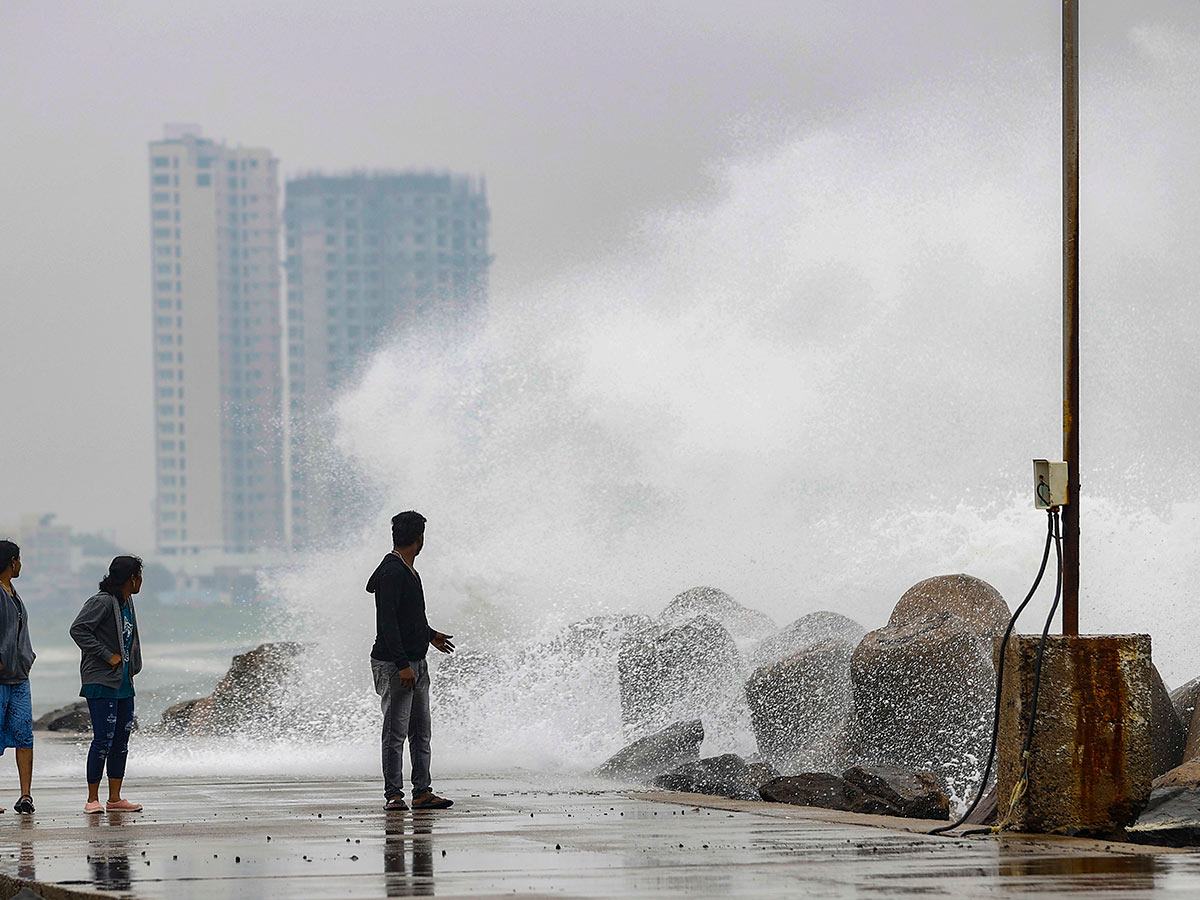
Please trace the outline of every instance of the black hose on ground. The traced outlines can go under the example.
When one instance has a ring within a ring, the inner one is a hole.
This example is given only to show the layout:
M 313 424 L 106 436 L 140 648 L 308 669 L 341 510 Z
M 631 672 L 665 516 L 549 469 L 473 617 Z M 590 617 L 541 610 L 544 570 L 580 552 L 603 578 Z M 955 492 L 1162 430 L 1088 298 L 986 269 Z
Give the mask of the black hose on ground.
M 1058 588 L 1054 604 L 1043 635 L 1037 662 L 1029 731 L 1025 747 L 1026 759 L 1032 739 L 1033 714 L 1036 710 L 1036 700 L 1040 677 L 1042 655 L 1050 622 L 1058 605 L 1062 579 L 1061 546 L 1058 542 L 1058 508 L 1048 510 L 1046 543 L 1038 573 L 1026 597 L 1010 617 L 1001 643 L 997 666 L 996 695 L 990 749 L 984 773 L 976 796 L 966 811 L 956 822 L 929 831 L 932 836 L 944 834 L 964 824 L 985 796 L 996 754 L 1000 716 L 1005 656 L 1008 642 L 1018 619 L 1032 599 L 1041 583 L 1048 562 L 1051 544 L 1056 544 L 1058 561 Z

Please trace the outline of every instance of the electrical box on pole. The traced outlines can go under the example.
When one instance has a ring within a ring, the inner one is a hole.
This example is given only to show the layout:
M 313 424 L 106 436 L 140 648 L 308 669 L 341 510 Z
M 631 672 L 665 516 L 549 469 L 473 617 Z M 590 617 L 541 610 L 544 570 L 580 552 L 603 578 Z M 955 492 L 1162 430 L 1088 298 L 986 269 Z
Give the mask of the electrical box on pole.
M 1052 461 L 1042 459 L 1033 459 L 1035 509 L 1044 510 L 1067 505 L 1069 501 L 1069 493 L 1068 462 Z

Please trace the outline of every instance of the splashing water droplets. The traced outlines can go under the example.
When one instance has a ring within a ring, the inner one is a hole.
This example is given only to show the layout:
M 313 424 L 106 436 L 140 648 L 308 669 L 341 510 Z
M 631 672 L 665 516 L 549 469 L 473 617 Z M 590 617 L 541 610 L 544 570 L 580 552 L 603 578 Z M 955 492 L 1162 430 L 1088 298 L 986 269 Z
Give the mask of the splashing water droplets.
M 336 444 L 374 487 L 377 505 L 360 529 L 271 585 L 289 604 L 292 637 L 312 645 L 312 660 L 293 689 L 307 697 L 314 730 L 368 746 L 376 737 L 367 655 L 374 627 L 373 606 L 361 585 L 388 544 L 387 517 L 412 507 L 429 517 L 426 548 L 419 560 L 433 626 L 453 634 L 464 655 L 434 674 L 436 751 L 468 765 L 590 766 L 622 744 L 614 645 L 572 649 L 554 641 L 564 627 L 599 613 L 657 613 L 671 596 L 695 584 L 714 584 L 784 624 L 814 610 L 835 609 L 876 628 L 905 589 L 929 575 L 963 570 L 993 583 L 1011 602 L 1023 595 L 1036 569 L 1044 524 L 1024 492 L 1030 458 L 1053 453 L 1060 434 L 1057 281 L 1057 166 L 1049 115 L 1012 116 L 989 128 L 990 107 L 949 120 L 934 98 L 809 134 L 723 168 L 715 201 L 646 220 L 628 250 L 520 296 L 494 296 L 487 318 L 462 329 L 406 334 L 377 355 L 337 408 Z M 1088 479 L 1084 624 L 1127 631 L 1153 625 L 1128 602 L 1158 592 L 1168 606 L 1198 571 L 1196 502 L 1184 496 L 1172 508 L 1138 496 L 1119 464 Z M 1169 682 L 1195 675 L 1196 652 L 1176 635 L 1162 635 L 1155 649 Z M 1089 434 L 1096 459 L 1136 458 L 1108 430 Z M 1120 305 L 1117 285 L 1092 293 L 1093 323 L 1106 321 Z M 1192 431 L 1163 421 L 1162 441 L 1185 447 Z M 1099 421 L 1125 397 L 1095 395 Z M 1092 366 L 1104 366 L 1107 345 L 1092 343 Z M 470 666 L 489 673 L 471 689 Z M 998 135 L 981 151 L 977 134 Z

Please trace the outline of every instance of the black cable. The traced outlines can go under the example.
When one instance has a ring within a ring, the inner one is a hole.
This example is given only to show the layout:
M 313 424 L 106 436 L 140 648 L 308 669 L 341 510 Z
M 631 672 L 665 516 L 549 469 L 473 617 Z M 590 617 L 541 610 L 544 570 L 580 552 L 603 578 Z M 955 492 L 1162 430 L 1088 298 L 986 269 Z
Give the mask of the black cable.
M 1029 753 L 1031 749 L 1039 695 L 1044 652 L 1049 632 L 1061 598 L 1063 577 L 1062 566 L 1062 549 L 1060 536 L 1058 532 L 1058 516 L 1056 510 L 1053 515 L 1054 539 L 1057 553 L 1058 571 L 1055 596 L 1041 635 L 1035 666 L 1032 695 L 1027 733 L 1023 749 L 1024 768 L 1027 775 L 1029 760 Z
M 986 792 L 997 747 L 1005 656 L 1008 642 L 1018 619 L 1035 594 L 1043 577 L 1048 561 L 1051 544 L 1057 538 L 1057 509 L 1052 509 L 1048 512 L 1046 541 L 1040 566 L 1036 577 L 1026 597 L 1009 619 L 1001 644 L 997 667 L 996 694 L 993 724 L 989 754 L 983 777 L 974 800 L 963 815 L 954 823 L 931 830 L 929 835 L 941 835 L 964 824 L 982 800 Z M 1059 582 L 1061 586 L 1061 546 L 1058 551 L 1059 563 Z

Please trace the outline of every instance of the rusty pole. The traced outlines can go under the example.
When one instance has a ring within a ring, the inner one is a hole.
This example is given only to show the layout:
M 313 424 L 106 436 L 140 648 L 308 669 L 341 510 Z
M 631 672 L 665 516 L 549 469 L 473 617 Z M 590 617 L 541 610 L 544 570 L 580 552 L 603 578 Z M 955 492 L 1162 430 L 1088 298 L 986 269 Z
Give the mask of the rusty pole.
M 1065 635 L 1078 635 L 1080 470 L 1079 465 L 1079 305 L 1078 275 L 1079 127 L 1078 102 L 1078 0 L 1063 0 L 1062 38 L 1063 142 L 1063 388 L 1064 458 L 1068 465 L 1068 503 L 1063 508 L 1063 565 L 1062 630 Z

